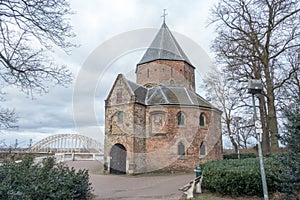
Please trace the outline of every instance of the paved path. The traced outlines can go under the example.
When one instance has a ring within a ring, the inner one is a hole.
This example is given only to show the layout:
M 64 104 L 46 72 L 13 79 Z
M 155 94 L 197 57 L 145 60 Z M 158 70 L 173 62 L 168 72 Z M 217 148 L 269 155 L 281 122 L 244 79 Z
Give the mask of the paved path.
M 90 180 L 94 189 L 93 193 L 96 200 L 104 199 L 109 200 L 115 199 L 130 200 L 134 200 L 147 199 L 151 200 L 160 199 L 164 199 L 177 200 L 182 198 L 183 194 L 177 189 L 184 185 L 189 181 L 194 178 L 194 174 L 185 174 L 177 175 L 179 174 L 167 175 L 140 175 L 136 176 L 116 175 L 108 175 L 96 174 L 97 168 L 98 170 L 102 163 L 95 161 L 77 161 L 73 162 L 68 162 L 67 165 L 72 166 L 77 169 L 81 168 L 85 168 L 90 170 Z

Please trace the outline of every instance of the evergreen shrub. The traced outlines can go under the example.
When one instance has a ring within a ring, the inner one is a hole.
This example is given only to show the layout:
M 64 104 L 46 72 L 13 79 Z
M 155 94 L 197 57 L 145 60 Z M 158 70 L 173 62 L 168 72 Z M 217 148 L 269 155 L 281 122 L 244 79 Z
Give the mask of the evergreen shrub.
M 223 159 L 238 159 L 238 153 L 228 153 L 223 155 Z M 255 153 L 240 153 L 240 157 L 241 159 L 252 158 L 256 158 L 256 157 Z
M 246 195 L 252 196 L 254 195 L 263 196 L 262 185 L 259 163 L 259 158 L 249 158 L 247 159 L 235 159 L 214 161 L 210 161 L 204 164 L 199 165 L 203 171 L 203 176 L 204 176 L 202 185 L 205 189 L 225 195 L 241 196 Z M 280 170 L 278 162 L 275 158 L 269 158 L 264 160 L 265 169 L 267 181 L 268 188 L 269 192 L 274 191 L 278 189 L 276 184 L 278 171 Z
M 89 182 L 89 175 L 87 170 L 79 170 L 77 171 L 73 168 L 70 169 L 62 164 L 56 164 L 53 157 L 48 157 L 41 162 L 43 163 L 35 164 L 32 157 L 27 156 L 19 164 L 13 161 L 5 162 L 0 168 L 0 199 L 11 200 L 21 200 L 44 199 L 50 200 L 65 199 L 65 200 L 72 199 L 87 199 L 91 194 L 91 185 Z

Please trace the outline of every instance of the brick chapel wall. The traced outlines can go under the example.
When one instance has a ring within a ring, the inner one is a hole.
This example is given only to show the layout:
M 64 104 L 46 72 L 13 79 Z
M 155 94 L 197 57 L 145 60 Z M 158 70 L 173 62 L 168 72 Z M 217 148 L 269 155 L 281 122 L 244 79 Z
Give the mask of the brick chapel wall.
M 143 105 L 135 103 L 134 108 L 134 145 L 133 150 L 134 148 L 133 163 L 134 161 L 133 168 L 133 172 L 136 173 L 142 173 L 146 172 L 146 162 L 145 158 L 146 144 L 146 131 L 145 133 L 146 125 L 146 107 Z
M 130 164 L 134 162 L 132 155 L 134 151 L 134 113 L 134 100 L 131 94 L 128 89 L 128 85 L 122 80 L 122 76 L 119 75 L 112 91 L 109 97 L 106 101 L 105 108 L 105 127 L 104 156 L 104 160 L 109 166 L 110 156 L 110 151 L 114 144 L 120 144 L 124 146 L 127 152 L 126 170 L 129 171 Z M 119 113 L 122 112 L 122 122 L 119 121 Z
M 193 91 L 195 91 L 195 79 L 194 68 L 185 62 L 183 61 L 160 60 L 154 61 L 137 66 L 137 73 L 136 71 L 137 79 L 137 83 L 143 85 L 148 85 L 154 84 L 167 86 L 184 87 L 191 89 Z
M 213 113 L 211 109 L 201 109 L 197 107 L 189 106 L 150 106 L 147 112 L 148 116 L 146 121 L 147 143 L 146 141 L 148 171 L 155 170 L 159 168 L 168 171 L 189 171 L 200 163 L 200 145 L 203 141 L 206 145 L 211 144 L 205 142 L 206 136 L 212 133 L 216 129 L 213 129 L 215 123 Z M 184 112 L 186 124 L 178 127 L 177 123 L 177 114 L 180 111 Z M 157 116 L 164 116 L 160 113 L 166 113 L 162 123 L 156 118 L 156 122 L 160 124 L 160 128 L 154 128 L 157 131 L 153 133 L 153 124 L 155 121 L 151 120 Z M 181 142 L 185 145 L 186 154 L 183 156 L 178 155 L 178 143 Z M 206 117 L 206 124 L 203 128 L 199 126 L 199 117 L 202 112 Z M 220 144 L 213 147 L 209 147 L 208 150 L 215 152 L 219 148 L 221 149 Z M 219 140 L 221 140 L 221 132 L 216 132 L 219 136 Z M 211 158 L 215 156 L 209 156 L 212 153 L 202 157 L 208 156 Z M 216 143 L 220 143 L 218 140 Z
M 133 170 L 128 168 L 133 166 L 130 164 L 134 163 L 133 156 L 134 149 L 133 124 L 133 104 L 124 104 L 126 105 L 110 106 L 106 107 L 106 111 L 105 115 L 106 119 L 105 124 L 105 139 L 104 144 L 105 144 L 104 148 L 105 148 L 104 162 L 108 163 L 108 167 L 110 166 L 109 161 L 110 163 L 110 152 L 112 147 L 116 144 L 120 144 L 124 146 L 127 152 L 126 167 L 126 171 Z M 123 123 L 118 123 L 118 118 L 117 113 L 123 110 Z
M 209 154 L 204 158 L 207 160 L 218 160 L 223 158 L 222 136 L 221 119 L 221 111 L 216 110 L 212 110 L 211 115 L 212 113 L 212 115 L 211 119 L 213 123 L 209 126 L 210 134 L 205 138 L 205 142 L 207 147 L 207 152 L 209 152 Z

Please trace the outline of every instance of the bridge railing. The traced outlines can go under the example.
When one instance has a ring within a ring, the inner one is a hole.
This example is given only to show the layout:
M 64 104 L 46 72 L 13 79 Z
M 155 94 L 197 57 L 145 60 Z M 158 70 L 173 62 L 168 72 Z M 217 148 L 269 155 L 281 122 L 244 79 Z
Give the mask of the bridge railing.
M 55 153 L 55 157 L 58 163 L 59 162 L 69 161 L 82 160 L 94 160 L 103 161 L 103 153 L 76 153 L 72 152 L 74 153 Z

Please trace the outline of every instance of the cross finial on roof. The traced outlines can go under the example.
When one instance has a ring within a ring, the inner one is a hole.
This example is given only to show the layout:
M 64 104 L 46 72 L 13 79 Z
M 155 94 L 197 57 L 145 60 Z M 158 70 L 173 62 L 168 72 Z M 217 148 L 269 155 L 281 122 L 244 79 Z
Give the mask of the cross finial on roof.
M 160 17 L 163 17 L 163 23 L 165 23 L 165 18 L 168 14 L 167 12 L 166 14 L 166 9 L 164 9 L 164 11 L 162 12 L 164 12 L 162 16 Z

